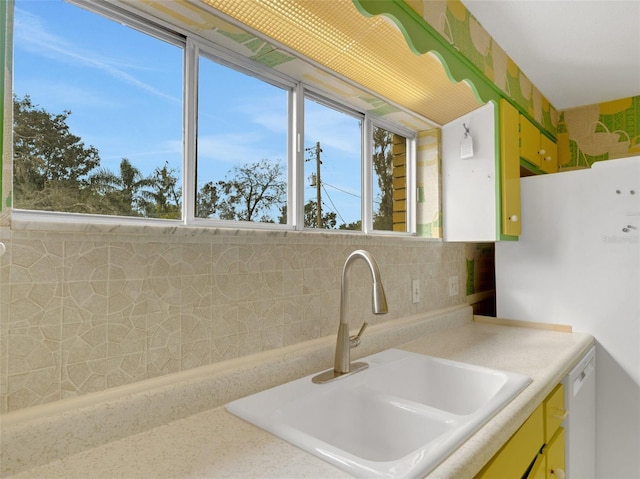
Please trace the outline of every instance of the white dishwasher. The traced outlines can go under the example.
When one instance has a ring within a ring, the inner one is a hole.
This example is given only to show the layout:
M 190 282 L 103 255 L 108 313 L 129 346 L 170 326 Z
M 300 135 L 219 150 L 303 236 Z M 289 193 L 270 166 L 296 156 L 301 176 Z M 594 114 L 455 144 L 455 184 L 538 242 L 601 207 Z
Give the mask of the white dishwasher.
M 585 355 L 567 376 L 563 382 L 565 389 L 565 408 L 570 412 L 564 423 L 566 433 L 566 479 L 595 479 L 595 449 L 596 419 L 595 414 L 596 396 L 595 345 Z

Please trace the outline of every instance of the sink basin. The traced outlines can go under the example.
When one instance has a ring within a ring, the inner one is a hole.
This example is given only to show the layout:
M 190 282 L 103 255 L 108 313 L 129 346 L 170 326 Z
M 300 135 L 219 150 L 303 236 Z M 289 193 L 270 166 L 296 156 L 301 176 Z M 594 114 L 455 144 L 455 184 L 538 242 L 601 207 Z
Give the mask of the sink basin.
M 529 377 L 395 349 L 390 349 L 361 359 L 369 364 L 368 369 L 326 384 L 313 384 L 310 376 L 232 402 L 227 405 L 228 411 L 329 462 L 357 477 L 384 477 L 405 478 L 422 477 L 432 470 L 511 400 L 532 381 Z
M 384 368 L 372 368 L 366 382 L 367 386 L 381 393 L 387 392 L 404 399 L 422 404 L 458 415 L 467 415 L 472 414 L 492 401 L 501 401 L 509 389 L 504 387 L 512 376 L 504 372 L 428 356 L 407 353 L 403 351 L 394 350 L 384 355 L 385 360 L 394 355 L 398 360 L 388 362 Z M 368 360 L 376 362 L 383 358 L 373 357 Z

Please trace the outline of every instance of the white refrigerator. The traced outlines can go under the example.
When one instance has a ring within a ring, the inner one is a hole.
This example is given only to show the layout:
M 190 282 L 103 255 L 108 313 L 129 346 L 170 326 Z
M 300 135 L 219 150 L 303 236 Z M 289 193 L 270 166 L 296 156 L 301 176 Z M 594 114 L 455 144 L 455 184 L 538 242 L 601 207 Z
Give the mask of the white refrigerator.
M 498 242 L 495 250 L 497 313 L 499 317 L 521 320 L 569 324 L 575 331 L 592 333 L 597 340 L 596 365 L 596 432 L 595 477 L 603 479 L 640 479 L 640 279 L 640 156 L 595 163 L 591 169 L 521 178 L 522 232 L 518 242 Z

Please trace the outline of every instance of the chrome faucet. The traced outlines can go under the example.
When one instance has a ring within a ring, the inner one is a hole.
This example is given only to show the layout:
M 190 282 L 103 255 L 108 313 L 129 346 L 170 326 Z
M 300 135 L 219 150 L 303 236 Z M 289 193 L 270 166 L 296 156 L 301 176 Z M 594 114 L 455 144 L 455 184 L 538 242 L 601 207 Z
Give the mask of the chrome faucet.
M 323 372 L 312 379 L 314 383 L 324 383 L 367 368 L 369 364 L 362 362 L 350 363 L 350 350 L 358 346 L 362 335 L 369 324 L 365 321 L 356 336 L 349 336 L 349 327 L 347 317 L 347 273 L 353 263 L 358 259 L 365 260 L 370 270 L 372 278 L 372 314 L 386 314 L 388 309 L 379 269 L 375 260 L 370 253 L 364 250 L 356 250 L 349 255 L 345 262 L 342 273 L 340 299 L 340 321 L 337 338 L 335 356 L 334 369 Z

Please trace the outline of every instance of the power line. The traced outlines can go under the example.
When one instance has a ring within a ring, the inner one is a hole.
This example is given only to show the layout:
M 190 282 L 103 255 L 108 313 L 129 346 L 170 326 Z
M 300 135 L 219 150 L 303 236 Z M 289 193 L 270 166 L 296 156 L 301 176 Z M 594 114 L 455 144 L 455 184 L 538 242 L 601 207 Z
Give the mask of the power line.
M 336 190 L 340 191 L 344 193 L 355 197 L 359 199 L 362 197 L 358 195 L 340 188 L 330 184 L 325 181 L 323 181 L 323 185 L 326 185 Z
M 358 195 L 340 188 L 330 184 L 323 180 L 323 184 L 341 192 L 355 197 L 361 200 L 361 196 Z M 374 197 L 373 202 L 373 203 L 377 204 L 381 204 L 381 201 L 377 200 Z
M 324 186 L 324 184 L 323 183 L 322 187 L 330 201 L 332 206 L 336 213 L 340 218 L 343 223 L 346 224 L 346 222 L 338 210 L 333 201 L 330 195 Z

